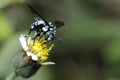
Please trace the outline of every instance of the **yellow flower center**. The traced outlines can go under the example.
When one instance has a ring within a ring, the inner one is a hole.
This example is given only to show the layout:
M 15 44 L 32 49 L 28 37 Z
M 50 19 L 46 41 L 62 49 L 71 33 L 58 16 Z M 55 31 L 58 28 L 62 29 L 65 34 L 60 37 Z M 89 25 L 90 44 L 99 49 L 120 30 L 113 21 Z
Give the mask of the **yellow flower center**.
M 54 45 L 52 44 L 48 46 L 45 42 L 47 42 L 43 36 L 42 38 L 38 39 L 37 39 L 34 41 L 30 41 L 29 45 L 28 45 L 30 50 L 33 54 L 37 55 L 40 61 L 41 62 L 42 62 L 46 61 L 51 50 Z

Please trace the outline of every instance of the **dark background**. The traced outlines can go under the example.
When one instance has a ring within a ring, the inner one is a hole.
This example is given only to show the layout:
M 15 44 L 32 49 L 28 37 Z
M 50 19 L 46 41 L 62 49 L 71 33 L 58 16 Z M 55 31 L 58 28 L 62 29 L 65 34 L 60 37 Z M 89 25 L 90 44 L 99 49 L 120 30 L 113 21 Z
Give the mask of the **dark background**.
M 55 39 L 52 43 L 56 44 L 55 45 L 50 56 L 48 61 L 52 61 L 56 63 L 56 65 L 52 66 L 45 66 L 41 67 L 37 73 L 32 77 L 28 79 L 24 79 L 20 77 L 19 77 L 15 80 L 120 80 L 120 1 L 118 0 L 26 0 L 28 1 L 22 0 L 0 0 L 0 80 L 4 80 L 13 70 L 12 64 L 12 60 L 17 54 L 21 52 L 22 48 L 19 41 L 19 35 L 22 34 L 27 34 L 29 30 L 31 23 L 34 22 L 33 14 L 29 9 L 26 4 L 27 3 L 28 3 L 35 9 L 47 20 L 53 22 L 56 20 L 60 20 L 64 22 L 65 22 L 65 26 L 59 29 L 58 28 L 57 34 L 56 36 L 65 40 L 65 42 Z

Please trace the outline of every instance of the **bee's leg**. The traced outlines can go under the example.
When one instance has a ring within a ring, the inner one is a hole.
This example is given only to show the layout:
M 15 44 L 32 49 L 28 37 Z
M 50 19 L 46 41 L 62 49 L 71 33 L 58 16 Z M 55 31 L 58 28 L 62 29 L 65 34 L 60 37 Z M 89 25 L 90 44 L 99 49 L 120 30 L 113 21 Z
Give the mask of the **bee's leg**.
M 30 29 L 28 33 L 28 35 L 30 35 L 32 31 L 32 29 Z
M 34 43 L 37 36 L 35 35 L 38 33 L 35 32 L 33 39 L 32 37 L 33 43 L 33 47 L 34 45 Z
M 34 37 L 31 39 L 35 40 L 40 34 L 39 32 L 35 32 Z
M 39 40 L 42 36 L 43 37 L 44 32 L 41 32 L 39 36 Z
M 29 34 L 24 35 L 24 37 L 26 37 L 30 36 L 30 34 L 32 31 L 32 29 L 30 29 L 28 33 Z
M 35 34 L 33 38 L 32 37 L 33 43 L 34 46 L 35 39 L 41 34 L 36 32 L 35 33 Z
M 45 39 L 47 42 L 50 41 L 50 36 L 51 32 L 49 31 L 44 35 L 46 35 Z
M 47 36 L 46 39 L 48 42 L 54 40 L 55 36 L 55 34 L 50 32 L 49 33 L 45 35 Z

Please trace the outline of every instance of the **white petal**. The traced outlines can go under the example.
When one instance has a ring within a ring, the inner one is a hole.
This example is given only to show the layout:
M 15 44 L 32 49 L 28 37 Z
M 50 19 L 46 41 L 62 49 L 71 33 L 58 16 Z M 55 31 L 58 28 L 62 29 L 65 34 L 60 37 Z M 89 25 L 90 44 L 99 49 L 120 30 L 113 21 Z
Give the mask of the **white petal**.
M 38 56 L 33 54 L 32 56 L 32 60 L 38 61 L 36 60 L 38 60 Z
M 27 44 L 29 44 L 31 40 L 30 36 L 27 41 Z
M 28 49 L 28 48 L 25 37 L 22 35 L 20 35 L 19 39 L 22 46 L 25 51 L 29 50 Z
M 33 53 L 29 52 L 27 52 L 27 56 L 32 56 Z
M 31 56 L 32 60 L 38 61 L 36 60 L 38 60 L 38 56 L 30 52 L 27 52 L 27 56 Z
M 41 65 L 55 65 L 55 63 L 53 62 L 45 62 L 41 63 Z

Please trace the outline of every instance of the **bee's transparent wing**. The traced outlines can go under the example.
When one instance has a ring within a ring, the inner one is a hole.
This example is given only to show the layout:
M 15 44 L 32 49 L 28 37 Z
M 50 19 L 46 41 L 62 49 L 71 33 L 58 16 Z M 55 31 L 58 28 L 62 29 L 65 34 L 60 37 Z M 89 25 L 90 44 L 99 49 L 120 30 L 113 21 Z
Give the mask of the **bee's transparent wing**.
M 65 25 L 65 23 L 61 21 L 55 21 L 54 24 L 57 28 L 59 28 Z
M 61 41 L 66 44 L 71 44 L 69 42 L 59 37 L 56 37 L 57 40 Z

